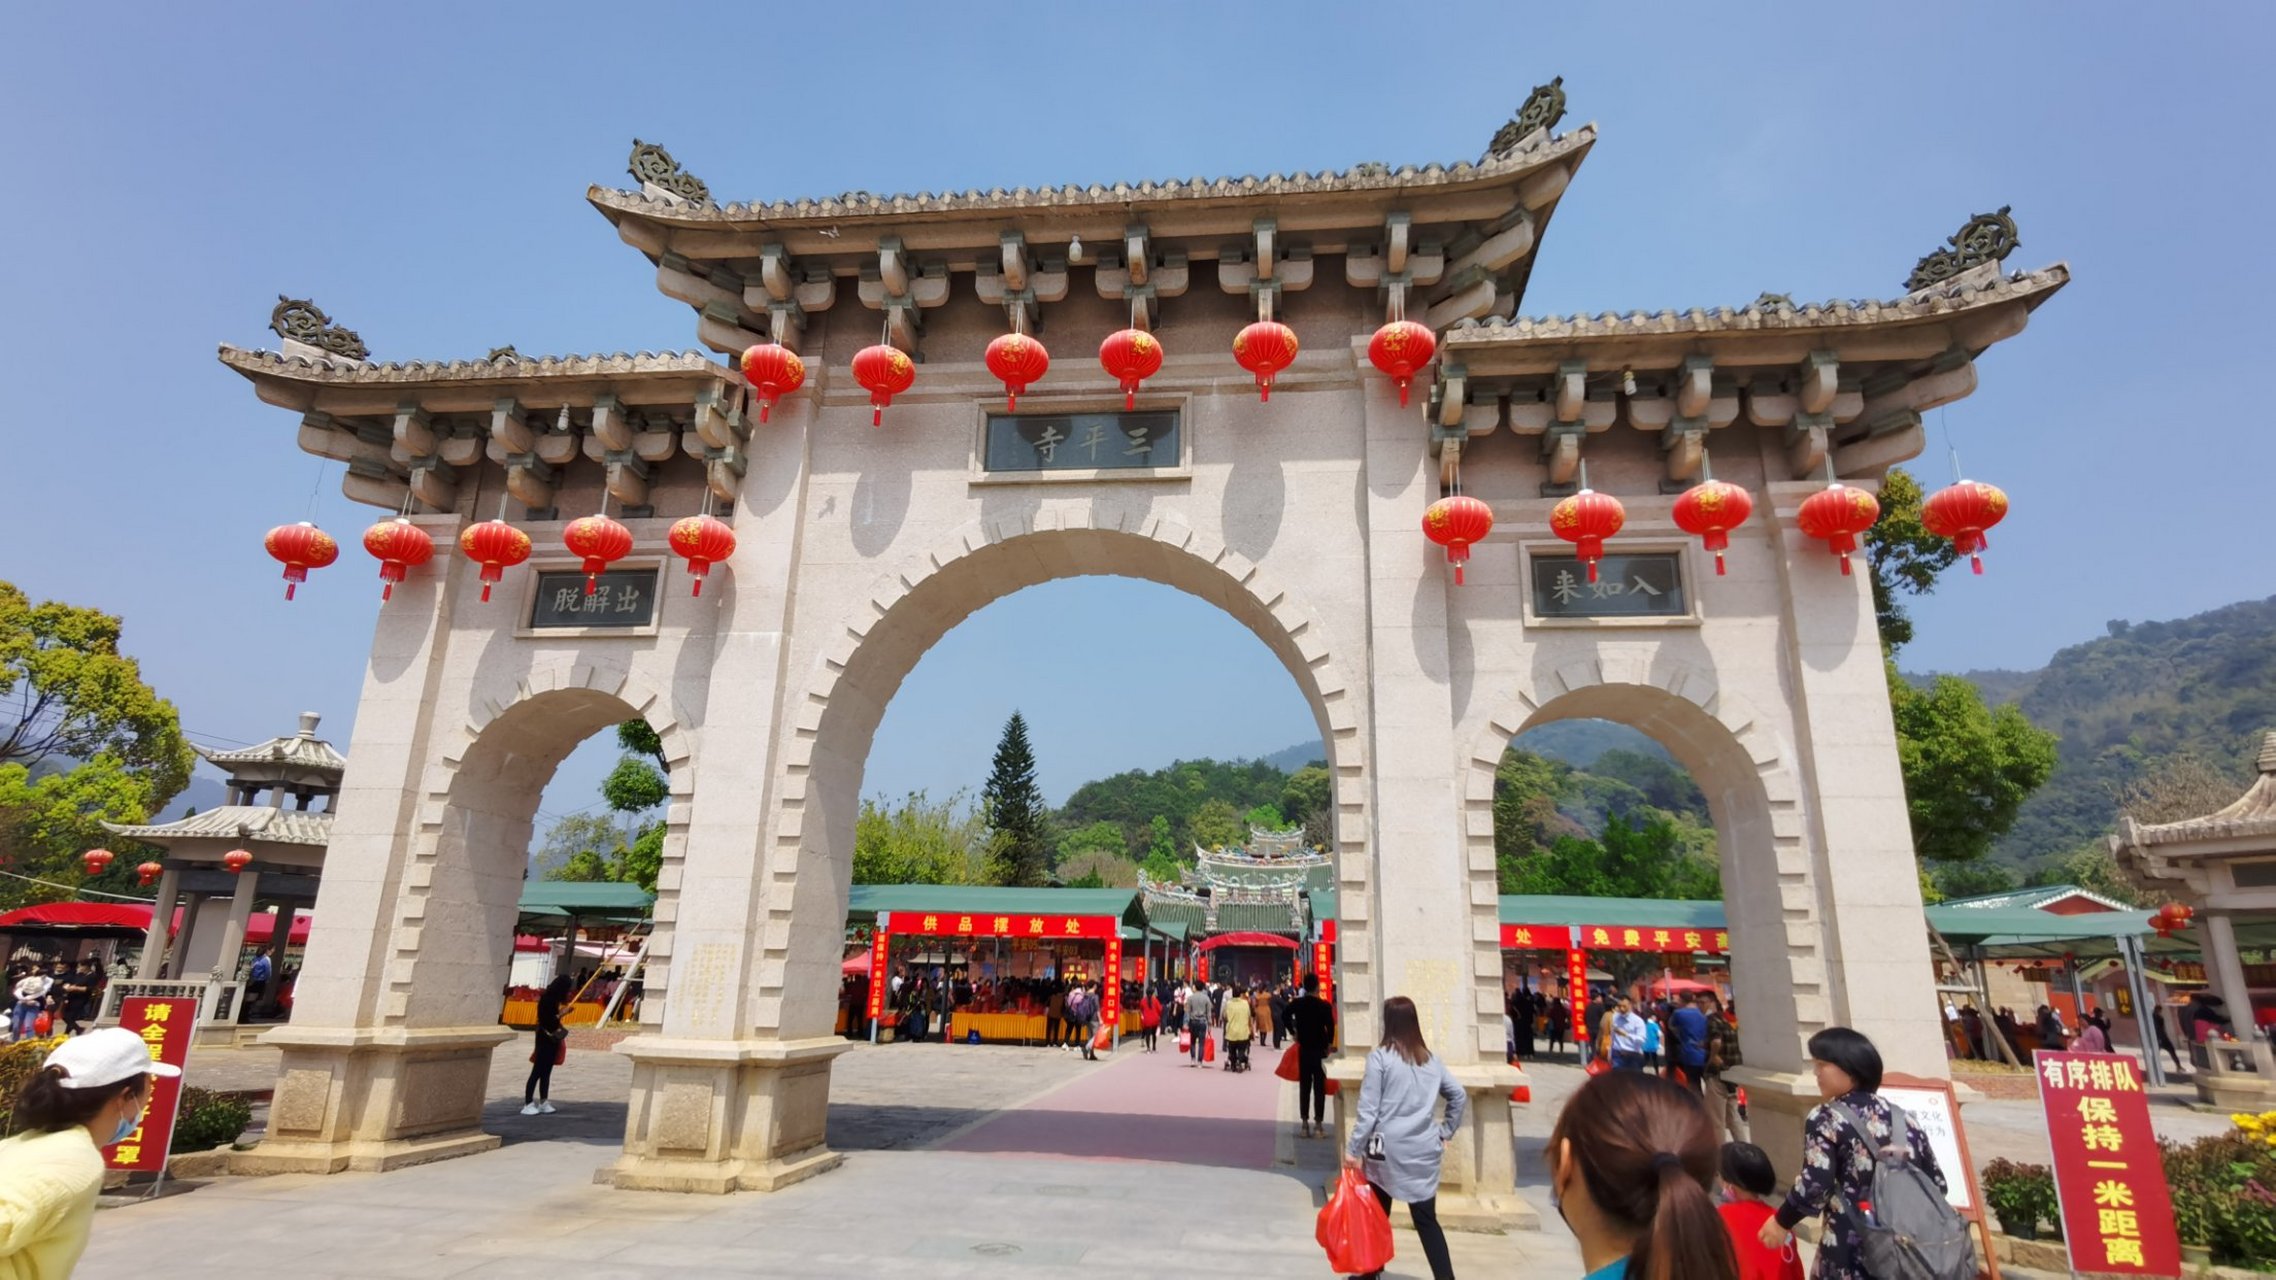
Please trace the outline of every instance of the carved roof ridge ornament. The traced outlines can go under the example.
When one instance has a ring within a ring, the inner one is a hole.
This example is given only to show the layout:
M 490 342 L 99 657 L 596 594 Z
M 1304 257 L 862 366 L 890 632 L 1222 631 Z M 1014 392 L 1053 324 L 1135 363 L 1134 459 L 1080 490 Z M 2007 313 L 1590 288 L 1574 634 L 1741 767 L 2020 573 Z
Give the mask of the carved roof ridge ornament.
M 218 354 L 223 364 L 249 374 L 260 373 L 327 382 L 392 383 L 438 379 L 498 380 L 502 375 L 498 362 L 490 359 L 445 361 L 367 362 L 352 366 L 316 363 L 294 356 L 221 344 Z M 517 380 L 557 377 L 711 374 L 723 380 L 737 376 L 705 352 L 687 351 L 511 357 L 519 367 L 509 375 Z
M 2003 261 L 2020 245 L 2016 224 L 2010 215 L 2011 206 L 2002 206 L 1996 212 L 1975 214 L 1961 229 L 1947 240 L 1947 246 L 1920 259 L 1906 283 L 1907 291 L 1916 292 L 1936 287 L 1976 267 Z
M 1793 311 L 1798 309 L 1795 301 L 1789 294 L 1763 291 L 1747 309 L 1754 311 L 1769 311 L 1776 310 Z
M 521 357 L 514 345 L 510 344 L 492 348 L 484 359 L 490 362 L 520 361 Z
M 1511 120 L 1498 129 L 1489 144 L 1488 159 L 1503 159 L 1522 149 L 1531 138 L 1545 136 L 1566 114 L 1567 97 L 1562 88 L 1562 77 L 1558 76 L 1546 84 L 1535 86 Z
M 707 206 L 712 205 L 713 201 L 707 184 L 684 170 L 662 145 L 645 142 L 635 138 L 628 163 L 628 173 L 642 183 L 644 189 L 651 189 L 668 197 Z
M 369 350 L 356 332 L 336 326 L 327 314 L 307 299 L 292 299 L 280 294 L 277 306 L 273 308 L 269 326 L 280 338 L 351 360 L 368 360 Z

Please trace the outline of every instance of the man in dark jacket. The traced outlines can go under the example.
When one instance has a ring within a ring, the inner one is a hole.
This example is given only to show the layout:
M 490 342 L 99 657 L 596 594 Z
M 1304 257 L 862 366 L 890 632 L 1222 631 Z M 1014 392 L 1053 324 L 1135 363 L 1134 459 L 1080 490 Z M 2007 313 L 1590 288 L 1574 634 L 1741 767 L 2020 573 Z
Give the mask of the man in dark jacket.
M 1325 1096 L 1324 1060 L 1334 1045 L 1336 1019 L 1333 1005 L 1318 996 L 1318 976 L 1308 973 L 1303 980 L 1303 995 L 1290 1005 L 1289 1017 L 1299 1054 L 1299 1107 L 1302 1137 L 1324 1136 Z

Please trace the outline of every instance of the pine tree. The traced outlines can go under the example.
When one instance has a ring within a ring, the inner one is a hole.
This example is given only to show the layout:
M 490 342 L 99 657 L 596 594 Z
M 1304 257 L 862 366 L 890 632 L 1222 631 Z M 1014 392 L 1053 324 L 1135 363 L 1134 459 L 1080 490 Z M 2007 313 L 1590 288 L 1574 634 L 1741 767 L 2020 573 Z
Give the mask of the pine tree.
M 1035 761 L 1023 716 L 1015 710 L 1005 726 L 993 759 L 991 774 L 983 792 L 983 804 L 996 845 L 992 871 L 996 883 L 1009 886 L 1042 886 L 1048 882 L 1049 863 L 1046 833 L 1047 812 L 1037 783 Z

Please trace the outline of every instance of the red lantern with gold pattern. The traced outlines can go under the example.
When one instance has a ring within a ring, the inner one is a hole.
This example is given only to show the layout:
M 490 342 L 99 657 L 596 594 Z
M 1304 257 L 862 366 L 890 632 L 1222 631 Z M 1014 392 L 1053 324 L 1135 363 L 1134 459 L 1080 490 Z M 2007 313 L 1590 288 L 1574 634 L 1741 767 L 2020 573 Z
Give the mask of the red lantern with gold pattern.
M 143 887 L 147 887 L 155 883 L 163 873 L 165 867 L 160 863 L 152 861 L 139 864 L 136 869 L 138 884 Z
M 564 528 L 563 541 L 568 550 L 581 557 L 583 571 L 587 577 L 585 594 L 595 594 L 598 576 L 607 571 L 610 564 L 628 554 L 633 546 L 632 534 L 626 526 L 605 515 L 594 515 L 573 520 Z
M 707 514 L 686 518 L 674 523 L 667 540 L 672 551 L 687 560 L 689 573 L 694 580 L 692 595 L 699 597 L 711 565 L 728 559 L 735 552 L 737 541 L 732 528 L 716 518 Z
M 1604 553 L 1603 542 L 1618 533 L 1625 523 L 1624 507 L 1617 498 L 1584 487 L 1558 503 L 1551 515 L 1551 529 L 1558 537 L 1575 544 L 1578 557 L 1585 565 L 1587 580 L 1593 584 L 1598 578 L 1598 562 Z
M 1922 524 L 1931 534 L 1951 540 L 1957 553 L 1969 556 L 1975 574 L 1982 575 L 1983 569 L 1980 552 L 1988 546 L 1986 531 L 2004 518 L 2009 506 L 2007 495 L 1995 486 L 1963 479 L 1933 495 L 1924 502 L 1921 511 Z
M 1006 385 L 1008 411 L 1016 411 L 1016 396 L 1025 392 L 1028 386 L 1042 377 L 1049 366 L 1048 352 L 1038 340 L 1017 332 L 1000 335 L 990 342 L 985 352 L 985 363 L 990 372 Z
M 1852 572 L 1850 556 L 1857 550 L 1856 537 L 1870 529 L 1881 513 L 1876 498 L 1866 490 L 1844 486 L 1836 482 L 1804 501 L 1798 513 L 1797 524 L 1806 536 L 1826 541 L 1833 553 L 1839 557 L 1842 575 L 1849 576 Z
M 423 529 L 403 517 L 377 522 L 363 534 L 363 544 L 368 553 L 382 561 L 383 603 L 391 598 L 393 586 L 405 580 L 409 568 L 425 564 L 431 559 L 434 549 L 432 537 Z
M 1136 328 L 1125 328 L 1111 334 L 1102 342 L 1099 355 L 1102 367 L 1116 379 L 1126 398 L 1125 411 L 1134 409 L 1135 396 L 1144 380 L 1159 372 L 1165 354 L 1160 343 L 1152 334 Z
M 533 544 L 527 534 L 498 518 L 471 525 L 462 532 L 459 541 L 462 554 L 480 565 L 481 601 L 488 602 L 493 585 L 500 581 L 504 570 L 521 564 L 529 557 Z
M 1447 561 L 1453 566 L 1456 586 L 1463 585 L 1463 569 L 1469 557 L 1469 548 L 1484 539 L 1494 526 L 1491 511 L 1485 502 L 1464 494 L 1441 498 L 1427 508 L 1422 521 L 1423 531 L 1429 540 L 1445 548 Z
M 1298 338 L 1291 328 L 1278 322 L 1266 320 L 1248 325 L 1236 335 L 1232 351 L 1241 366 L 1255 375 L 1260 392 L 1260 401 L 1268 401 L 1274 376 L 1292 363 L 1299 349 Z
M 239 849 L 226 852 L 222 858 L 223 866 L 232 874 L 239 874 L 254 861 L 253 856 L 249 851 Z
M 803 386 L 806 376 L 805 366 L 798 355 L 779 343 L 768 342 L 751 346 L 743 353 L 741 367 L 746 381 L 759 401 L 761 423 L 769 421 L 772 408 L 780 397 L 794 393 Z
M 338 545 L 334 539 L 311 523 L 306 521 L 274 528 L 267 533 L 263 543 L 269 555 L 286 565 L 282 576 L 288 585 L 284 596 L 288 601 L 294 598 L 297 585 L 305 581 L 308 570 L 330 566 L 338 557 Z
M 1722 481 L 1709 479 L 1690 488 L 1677 498 L 1672 510 L 1673 520 L 1680 529 L 1702 539 L 1703 548 L 1714 553 L 1716 575 L 1725 575 L 1724 553 L 1728 545 L 1727 532 L 1744 524 L 1752 512 L 1752 496 L 1742 487 Z
M 1399 320 L 1385 324 L 1376 331 L 1369 344 L 1368 353 L 1371 364 L 1395 382 L 1402 408 L 1408 405 L 1412 376 L 1429 363 L 1435 353 L 1436 343 L 1435 335 L 1427 326 L 1408 320 Z
M 893 396 L 907 391 L 914 384 L 915 365 L 907 354 L 890 345 L 880 344 L 863 348 L 852 360 L 852 372 L 858 384 L 870 392 L 873 409 L 873 427 L 881 425 L 883 409 L 890 406 Z
M 115 855 L 107 849 L 97 848 L 86 851 L 82 856 L 82 861 L 87 873 L 91 877 L 99 877 L 105 873 L 113 861 Z

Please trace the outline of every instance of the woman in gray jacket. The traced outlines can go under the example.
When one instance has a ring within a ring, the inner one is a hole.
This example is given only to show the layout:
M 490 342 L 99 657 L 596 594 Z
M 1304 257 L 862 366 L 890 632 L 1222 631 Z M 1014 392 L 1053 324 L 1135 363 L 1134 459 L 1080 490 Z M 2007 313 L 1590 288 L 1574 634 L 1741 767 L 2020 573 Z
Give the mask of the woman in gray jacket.
M 1357 1112 L 1345 1156 L 1347 1166 L 1362 1168 L 1386 1212 L 1394 1199 L 1407 1204 L 1434 1280 L 1452 1280 L 1454 1275 L 1444 1235 L 1434 1211 L 1444 1148 L 1464 1119 L 1467 1095 L 1445 1066 L 1425 1045 L 1414 1002 L 1400 995 L 1385 1001 L 1382 1040 L 1367 1059 Z M 1439 1118 L 1438 1101 L 1444 1099 L 1444 1119 Z

